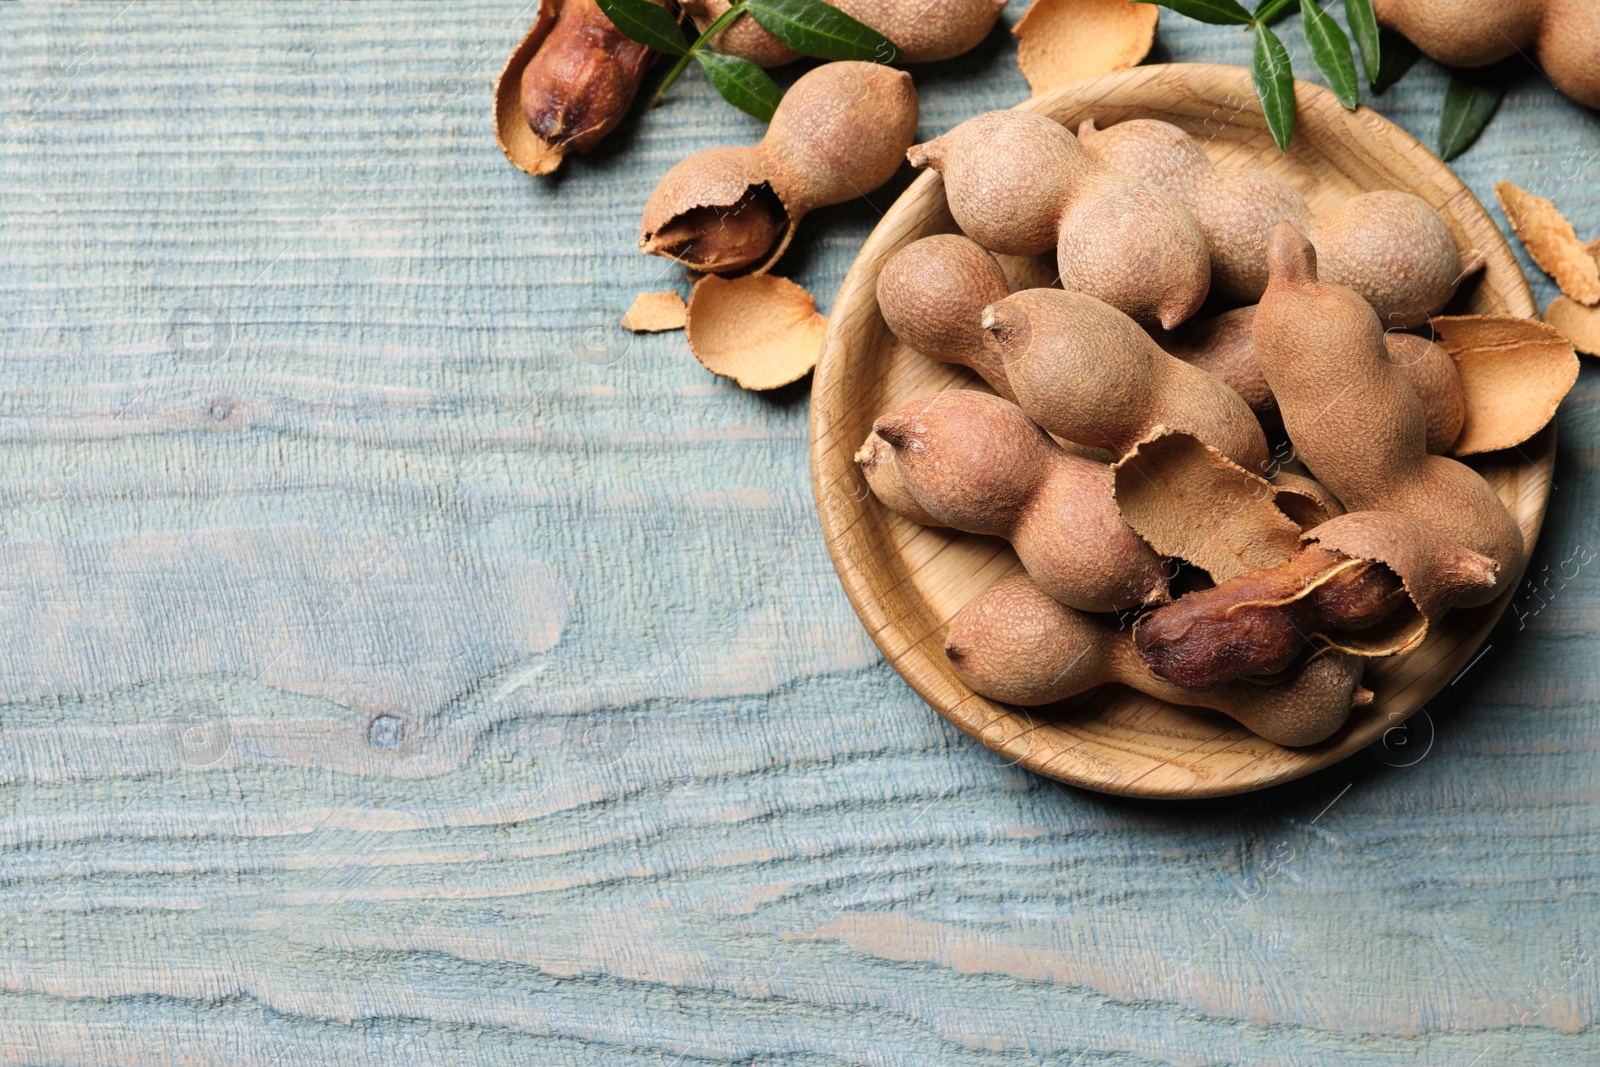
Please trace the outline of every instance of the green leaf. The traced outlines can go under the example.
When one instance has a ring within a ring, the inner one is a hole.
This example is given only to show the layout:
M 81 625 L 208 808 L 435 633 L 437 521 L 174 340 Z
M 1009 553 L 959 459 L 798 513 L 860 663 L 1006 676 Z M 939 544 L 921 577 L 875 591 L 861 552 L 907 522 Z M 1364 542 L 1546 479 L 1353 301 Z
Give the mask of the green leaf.
M 1472 144 L 1495 113 L 1506 91 L 1506 83 L 1500 78 L 1469 78 L 1460 72 L 1452 72 L 1452 78 L 1445 95 L 1441 115 L 1439 139 L 1439 152 L 1442 159 L 1451 160 Z
M 1262 0 L 1255 10 L 1254 21 L 1263 22 L 1269 25 L 1276 24 L 1289 14 L 1289 6 L 1294 0 Z
M 728 102 L 764 122 L 770 122 L 777 106 L 782 98 L 782 92 L 773 80 L 757 65 L 747 60 L 706 49 L 695 52 L 695 57 L 711 83 Z
M 1346 16 L 1353 36 L 1361 54 L 1364 69 L 1370 86 L 1376 86 L 1382 66 L 1382 36 L 1377 24 L 1371 0 L 1346 0 Z
M 1250 13 L 1235 0 L 1159 0 L 1160 5 L 1205 23 L 1227 25 L 1249 25 L 1252 20 Z
M 854 60 L 890 63 L 898 58 L 899 50 L 887 37 L 821 0 L 747 0 L 743 9 L 782 42 L 803 55 L 831 61 Z
M 1329 87 L 1345 108 L 1354 110 L 1359 101 L 1359 83 L 1350 41 L 1338 24 L 1315 0 L 1301 0 L 1304 33 L 1315 64 L 1328 83 Z
M 648 0 L 597 0 L 598 6 L 622 34 L 633 40 L 661 52 L 682 56 L 688 51 L 683 32 L 678 23 L 666 9 Z
M 1379 32 L 1381 62 L 1377 78 L 1372 83 L 1373 92 L 1382 94 L 1407 73 L 1420 57 L 1420 52 L 1415 45 L 1398 32 L 1382 26 Z
M 1295 105 L 1293 79 L 1289 55 L 1284 45 L 1265 23 L 1256 23 L 1255 28 L 1255 41 L 1252 68 L 1252 79 L 1270 130 L 1281 151 L 1286 151 L 1293 135 L 1295 119 Z

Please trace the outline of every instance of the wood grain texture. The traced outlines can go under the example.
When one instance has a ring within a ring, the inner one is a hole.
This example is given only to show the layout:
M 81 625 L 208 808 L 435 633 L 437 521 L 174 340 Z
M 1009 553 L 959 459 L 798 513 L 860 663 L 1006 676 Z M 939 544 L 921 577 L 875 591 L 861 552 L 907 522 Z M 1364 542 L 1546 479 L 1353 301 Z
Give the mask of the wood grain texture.
M 960 681 L 942 649 L 951 618 L 993 581 L 995 558 L 976 566 L 967 554 L 943 551 L 965 536 L 947 529 L 928 530 L 882 506 L 867 490 L 854 456 L 878 416 L 946 387 L 988 388 L 967 368 L 932 362 L 893 336 L 878 308 L 876 290 L 883 267 L 894 254 L 919 238 L 956 231 L 938 173 L 928 173 L 914 182 L 870 236 L 840 291 L 817 372 L 812 411 L 813 478 L 825 537 L 852 603 L 888 660 L 946 719 L 1005 758 L 1071 784 L 1121 795 L 1172 799 L 1235 794 L 1281 783 L 1331 765 L 1377 741 L 1394 723 L 1405 721 L 1468 663 L 1514 595 L 1521 575 L 1509 575 L 1501 596 L 1485 608 L 1449 613 L 1417 650 L 1399 660 L 1373 662 L 1367 682 L 1376 698 L 1323 743 L 1293 750 L 1272 744 L 1219 713 L 1169 704 L 1114 685 L 1074 699 L 1065 715 L 1052 708 L 1019 709 L 983 698 Z M 1137 117 L 1178 124 L 1220 165 L 1266 169 L 1290 183 L 1319 214 L 1360 192 L 1397 188 L 1424 198 L 1446 218 L 1459 247 L 1483 252 L 1486 268 L 1458 292 L 1451 311 L 1537 317 L 1531 293 L 1506 242 L 1464 185 L 1416 140 L 1372 111 L 1346 111 L 1328 90 L 1302 83 L 1298 89 L 1297 137 L 1288 154 L 1278 150 L 1252 93 L 1248 69 L 1206 64 L 1166 64 L 1138 68 L 1091 79 L 1031 99 L 1021 107 L 1075 128 L 1089 118 L 1108 126 Z M 1477 465 L 1522 527 L 1526 559 L 1533 554 L 1548 497 L 1555 452 L 1554 428 L 1548 427 L 1521 447 L 1488 457 Z M 1022 572 L 1015 555 L 1005 550 L 1006 571 Z
M 945 723 L 885 664 L 850 608 L 824 547 L 809 486 L 806 388 L 756 398 L 709 377 L 674 334 L 634 337 L 617 324 L 636 293 L 683 286 L 679 273 L 634 252 L 635 221 L 654 180 L 687 151 L 760 136 L 692 74 L 595 157 L 569 160 L 552 182 L 519 174 L 494 144 L 490 89 L 534 9 L 484 3 L 314 5 L 0 4 L 0 1064 L 682 1064 L 1579 1064 L 1600 1059 L 1596 852 L 1600 845 L 1596 374 L 1587 367 L 1564 410 L 1542 547 L 1487 652 L 1386 745 L 1263 794 L 1176 807 L 1078 792 L 1008 764 Z M 1528 71 L 1458 170 L 1481 201 L 1500 176 L 1557 200 L 1587 237 L 1600 233 L 1594 119 Z M 924 136 L 1028 95 L 1003 28 L 969 59 L 920 74 Z M 865 237 L 911 176 L 870 198 L 812 215 L 782 269 L 830 304 Z M 1164 17 L 1154 59 L 1249 62 L 1248 35 Z M 1425 60 L 1378 106 L 1429 143 L 1445 76 Z M 1542 305 L 1555 294 L 1513 245 Z M 994 545 L 947 546 L 1001 568 Z

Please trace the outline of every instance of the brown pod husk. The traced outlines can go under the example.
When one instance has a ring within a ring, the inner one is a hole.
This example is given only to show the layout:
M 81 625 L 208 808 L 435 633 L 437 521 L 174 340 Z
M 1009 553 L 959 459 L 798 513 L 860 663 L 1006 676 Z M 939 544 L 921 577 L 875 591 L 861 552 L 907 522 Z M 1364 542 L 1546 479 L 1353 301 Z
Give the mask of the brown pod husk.
M 1317 657 L 1277 685 L 1242 681 L 1204 691 L 1186 690 L 1155 675 L 1140 660 L 1129 631 L 1110 619 L 1090 615 L 1056 603 L 1025 575 L 1009 575 L 991 584 L 952 619 L 944 648 L 957 675 L 973 691 L 992 700 L 1024 706 L 1051 704 L 1107 683 L 1121 683 L 1169 703 L 1219 710 L 1271 742 L 1291 746 L 1311 745 L 1332 736 L 1346 720 L 1352 708 L 1371 704 L 1372 694 L 1359 685 L 1364 662 L 1334 650 Z
M 769 275 L 751 275 L 729 280 L 710 274 L 696 283 L 687 306 L 685 331 L 691 351 L 710 372 L 733 379 L 746 390 L 763 391 L 791 384 L 810 372 L 820 355 L 828 321 L 816 311 L 814 298 L 803 288 L 789 280 Z
M 941 0 L 935 4 L 924 0 L 834 0 L 833 6 L 884 35 L 897 46 L 898 62 L 919 63 L 947 59 L 967 52 L 988 36 L 1006 0 Z M 739 17 L 717 35 L 713 42 L 718 50 L 771 68 L 802 58 L 750 17 Z M 683 0 L 680 6 L 702 32 L 731 6 L 727 0 Z
M 715 148 L 691 155 L 672 168 L 653 191 L 642 214 L 640 250 L 678 260 L 695 269 L 714 273 L 767 272 L 786 250 L 801 219 L 815 208 L 843 202 L 873 191 L 892 176 L 915 135 L 919 101 L 908 74 L 874 63 L 836 62 L 819 66 L 800 78 L 784 96 L 762 141 L 755 146 Z M 736 231 L 740 250 L 750 249 L 749 232 L 773 232 L 767 252 L 729 257 L 721 255 L 716 243 Z
M 1499 566 L 1495 561 L 1457 545 L 1423 523 L 1396 512 L 1354 512 L 1327 521 L 1304 535 L 1302 540 L 1353 558 L 1384 564 L 1397 575 L 1416 610 L 1412 616 L 1399 618 L 1381 630 L 1340 636 L 1318 635 L 1332 646 L 1367 657 L 1398 655 L 1411 651 L 1423 641 L 1430 623 L 1464 600 L 1480 601 L 1495 590 Z
M 1160 9 L 1152 3 L 1135 3 L 1130 0 L 1034 0 L 1012 30 L 1019 40 L 1017 62 L 1034 95 L 1072 82 L 1131 67 L 1144 59 L 1153 44 Z
M 1553 278 L 1566 296 L 1586 306 L 1600 305 L 1600 265 L 1578 237 L 1571 223 L 1550 200 L 1525 191 L 1509 181 L 1495 182 L 1494 191 L 1513 229 L 1536 264 Z
M 1453 316 L 1433 319 L 1439 345 L 1455 360 L 1465 398 L 1465 423 L 1452 451 L 1456 455 L 1471 455 L 1515 446 L 1532 437 L 1549 422 L 1577 379 L 1580 364 L 1571 341 L 1557 328 L 1535 320 L 1501 316 Z
M 1588 307 L 1565 296 L 1559 296 L 1548 305 L 1545 312 L 1545 322 L 1565 336 L 1579 352 L 1593 356 L 1600 356 L 1600 307 Z
M 927 358 L 966 366 L 978 373 L 1000 396 L 1015 401 L 999 353 L 987 345 L 982 320 L 985 307 L 1007 297 L 1012 289 L 1000 264 L 977 243 L 961 235 L 945 234 L 925 237 L 906 246 L 888 259 L 879 275 L 876 292 L 880 313 L 895 336 Z
M 1088 611 L 1111 611 L 1167 601 L 1167 578 L 1162 559 L 1124 524 L 1113 500 L 1111 471 L 1105 464 L 1067 453 L 1008 400 L 978 391 L 953 389 L 915 400 L 875 421 L 874 433 L 890 445 L 900 469 L 898 481 L 866 469 L 869 485 L 890 487 L 882 502 L 893 507 L 902 487 L 922 512 L 942 524 L 965 532 L 1004 538 L 1011 543 L 1025 569 L 1056 599 Z M 879 457 L 865 449 L 857 456 L 876 463 Z
M 1344 507 L 1325 486 L 1309 477 L 1295 472 L 1279 470 L 1270 479 L 1275 490 L 1275 501 L 1280 509 L 1304 531 L 1312 529 L 1334 517 L 1345 514 Z
M 556 22 L 559 0 L 539 0 L 534 24 L 510 56 L 496 82 L 493 111 L 497 142 L 508 160 L 519 169 L 531 175 L 549 174 L 560 166 L 566 154 L 536 135 L 528 125 L 521 103 L 521 82 L 523 73 Z
M 684 329 L 686 325 L 687 307 L 681 295 L 674 290 L 640 293 L 622 318 L 621 325 L 632 332 L 662 332 Z
M 1225 455 L 1186 432 L 1160 427 L 1133 447 L 1113 466 L 1115 503 L 1127 524 L 1160 554 L 1180 558 L 1205 570 L 1218 583 L 1241 573 L 1275 566 L 1294 552 L 1302 529 L 1277 506 L 1274 485 L 1231 462 Z

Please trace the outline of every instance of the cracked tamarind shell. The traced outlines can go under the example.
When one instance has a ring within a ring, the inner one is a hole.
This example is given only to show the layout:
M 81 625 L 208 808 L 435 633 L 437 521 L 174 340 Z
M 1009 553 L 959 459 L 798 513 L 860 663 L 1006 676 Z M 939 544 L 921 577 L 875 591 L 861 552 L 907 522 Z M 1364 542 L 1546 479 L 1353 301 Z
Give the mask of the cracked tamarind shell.
M 786 250 L 801 219 L 813 209 L 849 200 L 877 189 L 895 173 L 914 136 L 920 107 L 910 74 L 874 63 L 836 62 L 817 67 L 800 78 L 785 94 L 762 141 L 755 146 L 713 148 L 691 155 L 670 169 L 652 193 L 643 212 L 639 248 L 709 273 L 767 272 Z
M 896 62 L 921 63 L 953 58 L 972 49 L 989 34 L 1007 0 L 834 0 L 832 6 L 886 36 L 897 48 Z M 748 14 L 735 19 L 711 41 L 718 51 L 752 61 L 763 67 L 777 67 L 803 58 Z M 682 0 L 680 7 L 702 33 L 731 6 L 728 0 Z
M 1118 682 L 1170 703 L 1220 711 L 1269 741 L 1286 746 L 1304 746 L 1324 740 L 1342 727 L 1352 709 L 1371 704 L 1374 695 L 1359 684 L 1365 661 L 1333 649 L 1317 656 L 1283 682 L 1268 684 L 1242 680 L 1204 691 L 1184 689 L 1155 675 L 1140 659 L 1129 630 L 1111 618 L 1087 614 L 1057 603 L 1025 575 L 1012 574 L 991 584 L 952 619 L 944 649 L 958 677 L 973 691 L 992 700 L 1023 706 L 1051 704 L 1108 682 Z

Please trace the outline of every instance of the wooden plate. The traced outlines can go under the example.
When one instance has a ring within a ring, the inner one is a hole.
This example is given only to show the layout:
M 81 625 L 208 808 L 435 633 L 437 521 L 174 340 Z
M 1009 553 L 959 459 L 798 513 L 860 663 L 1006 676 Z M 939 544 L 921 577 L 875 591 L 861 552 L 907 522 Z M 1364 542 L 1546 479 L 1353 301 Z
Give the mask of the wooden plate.
M 813 390 L 811 425 L 813 483 L 826 539 L 846 592 L 881 651 L 915 690 L 952 723 L 1003 756 L 1042 774 L 1090 789 L 1126 795 L 1177 798 L 1225 795 L 1257 789 L 1308 774 L 1369 745 L 1412 715 L 1466 668 L 1521 581 L 1508 575 L 1503 596 L 1485 608 L 1450 613 L 1415 653 L 1369 664 L 1365 682 L 1378 696 L 1372 707 L 1355 712 L 1340 733 L 1314 748 L 1287 749 L 1262 740 L 1218 713 L 1166 704 L 1112 685 L 1048 709 L 1016 709 L 977 697 L 956 678 L 941 650 L 948 619 L 991 581 L 1020 566 L 1001 540 L 920 527 L 888 511 L 870 494 L 852 459 L 877 416 L 921 395 L 950 387 L 982 386 L 967 370 L 930 361 L 898 343 L 877 312 L 874 287 L 883 262 L 901 247 L 926 235 L 955 231 L 938 174 L 928 172 L 911 184 L 868 239 L 839 293 Z M 1059 120 L 1072 129 L 1091 116 L 1103 127 L 1134 116 L 1163 119 L 1193 132 L 1218 166 L 1257 166 L 1284 177 L 1320 212 L 1361 190 L 1398 189 L 1421 195 L 1444 214 L 1460 246 L 1484 251 L 1488 268 L 1459 294 L 1450 311 L 1536 317 L 1536 304 L 1509 248 L 1485 209 L 1446 165 L 1409 135 L 1366 107 L 1350 113 L 1324 88 L 1297 81 L 1298 122 L 1290 152 L 1279 153 L 1266 127 L 1247 70 L 1185 63 L 1134 68 L 1066 87 L 1019 106 Z M 1475 463 L 1519 520 L 1531 555 L 1546 506 L 1555 444 L 1553 424 L 1523 447 L 1483 457 Z

